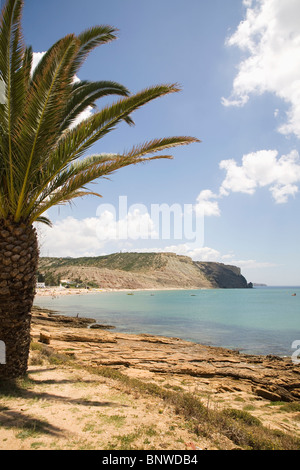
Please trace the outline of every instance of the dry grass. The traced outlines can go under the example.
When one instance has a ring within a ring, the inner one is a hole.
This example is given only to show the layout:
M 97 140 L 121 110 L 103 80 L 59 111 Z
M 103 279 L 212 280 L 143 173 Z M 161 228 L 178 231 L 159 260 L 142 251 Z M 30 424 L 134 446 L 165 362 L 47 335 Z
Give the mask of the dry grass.
M 116 380 L 124 385 L 130 391 L 136 390 L 143 394 L 148 394 L 162 399 L 174 408 L 176 413 L 184 417 L 193 429 L 194 433 L 207 438 L 213 434 L 220 434 L 229 439 L 232 443 L 241 448 L 249 450 L 300 450 L 300 440 L 291 435 L 282 432 L 277 430 L 272 430 L 263 426 L 259 419 L 255 418 L 247 411 L 236 410 L 232 408 L 228 409 L 218 410 L 211 409 L 203 404 L 203 402 L 191 394 L 179 391 L 173 391 L 157 385 L 153 383 L 146 383 L 138 379 L 129 377 L 117 370 L 104 367 L 96 369 L 89 369 L 94 373 Z M 293 409 L 299 409 L 299 403 L 286 405 Z
M 277 450 L 300 450 L 300 440 L 293 435 L 265 427 L 260 420 L 251 414 L 251 407 L 243 410 L 221 405 L 217 406 L 210 404 L 206 397 L 187 392 L 181 387 L 172 387 L 168 384 L 163 385 L 129 376 L 119 370 L 107 367 L 82 367 L 72 359 L 72 352 L 68 355 L 58 354 L 49 347 L 38 343 L 33 343 L 31 363 L 35 372 L 20 380 L 0 382 L 0 436 L 2 428 L 4 438 L 0 448 L 14 448 L 17 440 L 21 444 L 16 448 L 49 449 L 91 449 L 95 448 L 121 450 L 156 449 L 184 449 L 188 440 L 210 449 Z M 278 404 L 285 412 L 296 413 L 300 410 L 299 403 Z M 66 423 L 72 416 L 74 430 L 78 428 L 76 437 L 68 437 Z M 100 394 L 106 398 L 99 409 L 98 401 Z M 70 380 L 75 374 L 79 375 L 75 381 Z M 10 440 L 14 431 L 14 441 Z M 40 373 L 42 379 L 36 380 Z M 109 434 L 105 434 L 104 430 L 109 430 Z

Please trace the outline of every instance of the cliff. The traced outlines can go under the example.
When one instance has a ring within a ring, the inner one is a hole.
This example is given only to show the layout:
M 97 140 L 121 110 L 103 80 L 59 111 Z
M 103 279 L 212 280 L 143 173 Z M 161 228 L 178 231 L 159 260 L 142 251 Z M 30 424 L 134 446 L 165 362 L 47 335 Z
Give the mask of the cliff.
M 225 265 L 220 263 L 210 262 L 196 262 L 196 263 L 215 288 L 246 288 L 250 286 L 244 276 L 242 276 L 240 268 L 235 266 Z
M 86 285 L 106 289 L 139 289 L 182 288 L 190 289 L 209 288 L 249 288 L 246 279 L 242 276 L 239 268 L 218 263 L 194 262 L 191 258 L 184 256 L 179 256 L 173 253 L 117 253 L 105 256 L 81 258 L 41 258 L 39 264 L 39 273 L 44 276 L 47 285 L 57 285 L 62 279 L 71 281 L 74 286 Z

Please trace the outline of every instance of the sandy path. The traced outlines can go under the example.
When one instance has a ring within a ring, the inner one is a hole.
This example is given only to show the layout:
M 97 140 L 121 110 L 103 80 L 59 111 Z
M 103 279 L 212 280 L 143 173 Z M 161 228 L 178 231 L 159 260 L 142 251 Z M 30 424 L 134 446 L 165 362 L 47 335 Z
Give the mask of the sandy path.
M 0 450 L 61 449 L 77 450 L 84 449 L 126 450 L 131 449 L 173 449 L 183 450 L 188 448 L 187 443 L 193 440 L 194 444 L 202 448 L 208 447 L 212 444 L 202 439 L 195 442 L 195 434 L 190 434 L 185 422 L 160 400 L 152 397 L 145 398 L 122 388 L 112 380 L 67 367 L 40 366 L 31 366 L 29 370 L 29 380 L 19 389 L 0 394 Z

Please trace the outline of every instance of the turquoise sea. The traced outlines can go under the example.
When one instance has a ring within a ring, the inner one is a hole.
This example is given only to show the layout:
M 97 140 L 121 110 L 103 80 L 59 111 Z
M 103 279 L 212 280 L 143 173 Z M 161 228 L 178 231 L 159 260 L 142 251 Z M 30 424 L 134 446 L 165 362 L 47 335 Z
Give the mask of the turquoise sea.
M 139 291 L 130 296 L 128 292 L 105 292 L 65 296 L 55 298 L 47 297 L 38 297 L 35 301 L 36 305 L 54 310 L 66 315 L 95 318 L 99 323 L 115 326 L 117 331 L 131 333 L 144 333 L 175 337 L 211 346 L 219 346 L 237 350 L 248 354 L 290 356 L 293 352 L 292 343 L 300 338 L 300 287 L 259 287 L 252 289 L 178 290 L 166 291 Z

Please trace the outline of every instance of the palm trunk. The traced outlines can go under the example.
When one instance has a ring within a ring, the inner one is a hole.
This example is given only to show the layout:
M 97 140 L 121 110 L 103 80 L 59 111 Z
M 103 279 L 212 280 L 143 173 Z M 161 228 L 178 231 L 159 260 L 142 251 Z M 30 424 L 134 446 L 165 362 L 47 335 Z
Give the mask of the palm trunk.
M 30 342 L 31 310 L 35 294 L 36 276 L 38 257 L 38 248 L 36 232 L 32 226 L 24 223 L 15 223 L 8 220 L 0 220 L 0 339 L 2 347 L 2 360 L 0 360 L 0 378 L 16 378 L 24 375 L 27 370 Z M 3 351 L 5 352 L 4 358 Z

